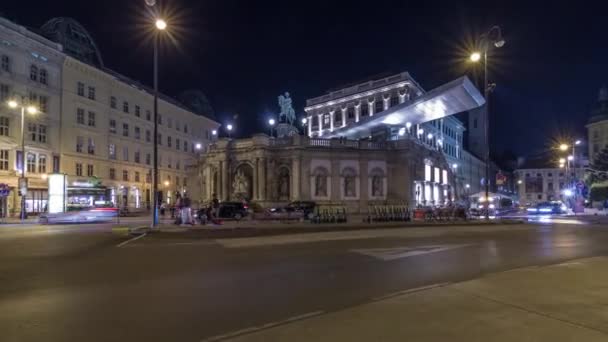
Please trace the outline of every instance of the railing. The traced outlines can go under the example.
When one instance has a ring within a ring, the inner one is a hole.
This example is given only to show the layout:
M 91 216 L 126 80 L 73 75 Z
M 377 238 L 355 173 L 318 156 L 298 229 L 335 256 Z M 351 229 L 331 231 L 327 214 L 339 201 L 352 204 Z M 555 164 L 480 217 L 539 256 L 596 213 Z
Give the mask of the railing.
M 309 145 L 311 146 L 330 147 L 331 145 L 331 140 L 325 139 L 318 139 L 312 138 L 310 139 L 309 140 Z

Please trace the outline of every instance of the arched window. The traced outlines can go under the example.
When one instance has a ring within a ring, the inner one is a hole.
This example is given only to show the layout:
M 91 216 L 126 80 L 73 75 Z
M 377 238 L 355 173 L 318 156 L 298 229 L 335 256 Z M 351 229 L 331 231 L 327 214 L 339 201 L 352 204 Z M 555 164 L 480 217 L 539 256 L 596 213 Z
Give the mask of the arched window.
M 343 197 L 357 197 L 357 189 L 356 182 L 357 176 L 356 171 L 352 168 L 348 167 L 342 171 L 343 183 Z
M 47 75 L 48 77 L 46 69 L 42 68 L 40 69 L 39 78 L 39 82 L 44 85 L 46 85 L 48 84 Z
M 319 197 L 328 197 L 327 181 L 329 173 L 326 168 L 322 167 L 318 167 L 313 171 L 314 187 L 314 196 Z
M 33 65 L 31 65 L 30 70 L 30 80 L 35 81 L 37 81 L 38 77 L 38 70 L 37 66 Z
M 371 193 L 372 197 L 383 197 L 384 195 L 384 183 L 385 175 L 384 171 L 380 168 L 375 168 L 370 172 L 371 186 Z

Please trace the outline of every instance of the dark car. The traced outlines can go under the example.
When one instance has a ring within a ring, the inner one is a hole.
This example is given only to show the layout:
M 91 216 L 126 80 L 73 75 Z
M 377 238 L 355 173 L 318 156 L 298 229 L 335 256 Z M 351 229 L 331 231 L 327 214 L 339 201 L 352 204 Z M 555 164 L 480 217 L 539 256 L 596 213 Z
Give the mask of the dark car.
M 308 219 L 312 219 L 315 214 L 314 210 L 315 212 L 316 203 L 312 201 L 296 201 L 288 204 L 285 208 L 287 210 L 297 211 L 301 211 L 304 213 L 304 217 Z
M 240 202 L 223 202 L 219 204 L 218 216 L 219 218 L 239 220 L 249 215 L 249 207 L 247 204 Z

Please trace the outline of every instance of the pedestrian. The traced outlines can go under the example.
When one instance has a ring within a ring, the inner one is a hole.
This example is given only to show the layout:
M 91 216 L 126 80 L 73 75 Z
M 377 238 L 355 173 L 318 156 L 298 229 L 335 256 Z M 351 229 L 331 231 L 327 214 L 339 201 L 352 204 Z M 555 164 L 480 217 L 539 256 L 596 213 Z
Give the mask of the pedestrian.
M 176 195 L 176 201 L 174 206 L 177 213 L 177 215 L 175 215 L 175 219 L 174 223 L 179 226 L 182 222 L 182 218 L 180 214 L 181 213 L 182 203 L 183 202 L 182 199 L 181 195 L 178 193 Z

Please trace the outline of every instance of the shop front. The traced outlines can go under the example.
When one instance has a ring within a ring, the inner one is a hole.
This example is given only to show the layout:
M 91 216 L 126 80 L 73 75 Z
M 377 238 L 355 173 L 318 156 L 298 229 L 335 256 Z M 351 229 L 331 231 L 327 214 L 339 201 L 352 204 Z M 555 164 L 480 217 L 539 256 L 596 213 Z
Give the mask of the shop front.
M 111 191 L 107 187 L 103 186 L 98 178 L 93 177 L 85 179 L 78 179 L 68 182 L 67 193 L 67 204 L 68 210 L 105 206 L 111 205 Z

